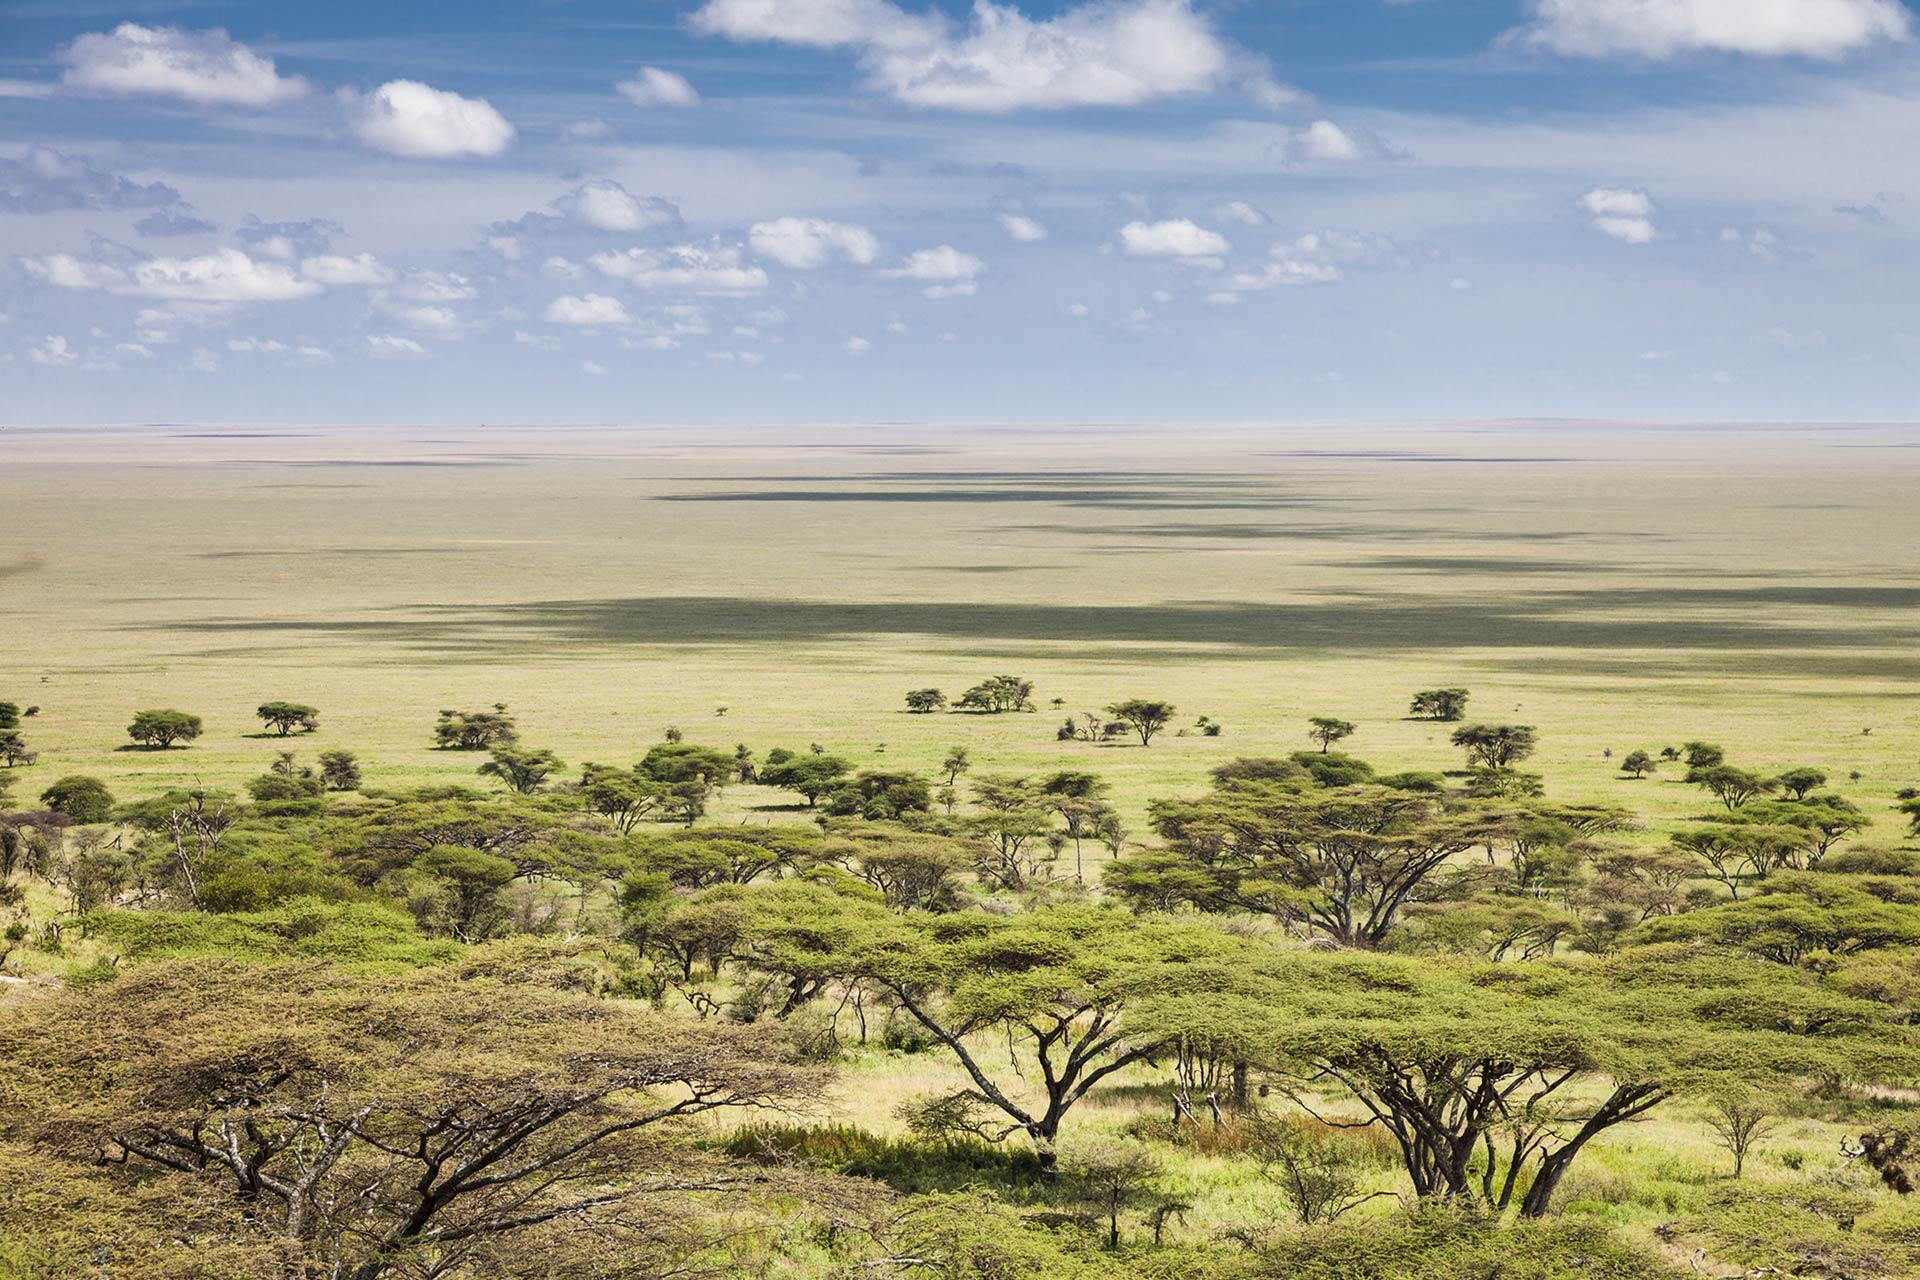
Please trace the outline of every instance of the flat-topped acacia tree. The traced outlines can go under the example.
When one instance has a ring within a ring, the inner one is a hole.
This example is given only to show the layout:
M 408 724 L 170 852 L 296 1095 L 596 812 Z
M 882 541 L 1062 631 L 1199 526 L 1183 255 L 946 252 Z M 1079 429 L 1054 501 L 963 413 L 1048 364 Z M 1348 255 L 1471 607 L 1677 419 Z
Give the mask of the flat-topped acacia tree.
M 172 709 L 151 709 L 137 712 L 128 728 L 128 736 L 138 743 L 164 750 L 177 743 L 189 742 L 201 736 L 204 724 L 199 716 Z
M 1904 1078 L 1917 1064 L 1915 1040 L 1892 1007 L 1823 991 L 1818 977 L 1755 960 L 1710 955 L 1686 964 L 1667 956 L 1629 953 L 1604 965 L 1474 965 L 1374 955 L 1296 953 L 1269 961 L 1265 974 L 1266 1036 L 1261 1057 L 1292 1079 L 1294 1097 L 1320 1115 L 1329 1098 L 1348 1102 L 1361 1113 L 1356 1123 L 1380 1127 L 1392 1137 L 1417 1195 L 1542 1217 L 1574 1161 L 1596 1138 L 1678 1096 L 1741 1082 Z M 1796 1015 L 1809 1000 L 1829 1017 L 1809 1023 Z M 1164 1006 L 1145 1015 L 1178 1026 L 1180 1016 Z
M 1152 738 L 1172 720 L 1176 710 L 1173 704 L 1164 701 L 1144 699 L 1129 699 L 1107 706 L 1106 713 L 1114 721 L 1124 726 L 1140 738 L 1142 746 L 1150 745 Z
M 255 712 L 266 727 L 281 737 L 289 736 L 297 729 L 304 733 L 316 732 L 319 726 L 317 707 L 288 701 L 274 701 L 260 705 Z
M 1214 912 L 1254 912 L 1317 929 L 1342 947 L 1377 948 L 1393 930 L 1404 907 L 1423 893 L 1430 879 L 1451 858 L 1476 846 L 1481 837 L 1473 825 L 1450 813 L 1431 795 L 1369 784 L 1325 790 L 1271 782 L 1229 783 L 1197 801 L 1155 803 L 1151 814 L 1166 846 L 1116 858 L 1105 870 L 1106 885 L 1138 906 L 1165 910 L 1187 905 Z
M 78 1162 L 123 1164 L 139 1174 L 121 1178 L 130 1208 L 155 1203 L 139 1186 L 160 1187 L 185 1222 L 201 1202 L 225 1205 L 232 1224 L 219 1233 L 276 1242 L 287 1276 L 379 1280 L 452 1274 L 604 1275 L 608 1249 L 644 1250 L 651 1238 L 634 1230 L 697 1192 L 768 1181 L 764 1170 L 729 1170 L 675 1136 L 675 1120 L 715 1110 L 760 1108 L 807 1097 L 812 1078 L 768 1029 L 697 1024 L 529 981 L 506 981 L 439 968 L 403 975 L 351 976 L 317 963 L 270 966 L 207 958 L 140 965 L 112 982 L 45 1000 L 0 1031 L 13 1082 L 44 1103 L 20 1120 L 43 1147 Z M 637 1274 L 669 1274 L 671 1260 L 629 1251 L 621 1261 Z
M 1136 1023 L 1132 1012 L 1150 998 L 1225 991 L 1245 944 L 1203 924 L 1147 922 L 1114 907 L 1050 907 L 1010 917 L 975 911 L 938 914 L 892 912 L 869 896 L 790 882 L 767 888 L 748 912 L 736 946 L 752 968 L 823 989 L 831 980 L 879 991 L 957 1058 L 973 1087 L 935 1103 L 953 1126 L 997 1142 L 1022 1133 L 1033 1143 L 1044 1171 L 1054 1173 L 1061 1125 L 1074 1106 L 1111 1075 L 1164 1050 L 1170 1034 Z

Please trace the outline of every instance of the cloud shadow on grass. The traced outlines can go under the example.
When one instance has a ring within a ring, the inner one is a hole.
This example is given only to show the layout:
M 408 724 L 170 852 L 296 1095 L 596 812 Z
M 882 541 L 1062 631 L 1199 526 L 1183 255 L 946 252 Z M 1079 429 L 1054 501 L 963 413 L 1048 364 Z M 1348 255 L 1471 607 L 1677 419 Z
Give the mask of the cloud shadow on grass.
M 197 619 L 160 624 L 155 630 L 189 635 L 360 639 L 391 643 L 426 654 L 480 656 L 569 649 L 820 646 L 882 638 L 927 637 L 968 648 L 1069 644 L 1080 657 L 1109 654 L 1139 659 L 1196 655 L 1255 658 L 1306 655 L 1368 657 L 1414 652 L 1535 651 L 1515 665 L 1539 667 L 1540 651 L 1567 651 L 1566 663 L 1591 669 L 1608 664 L 1608 653 L 1632 657 L 1615 663 L 1624 673 L 1643 669 L 1636 660 L 1655 655 L 1687 667 L 1836 675 L 1865 660 L 1875 676 L 1920 671 L 1920 654 L 1907 661 L 1884 653 L 1920 641 L 1920 588 L 1789 587 L 1675 588 L 1533 592 L 1502 598 L 1363 593 L 1285 603 L 1222 602 L 1116 605 L 950 602 L 848 602 L 684 596 L 541 601 L 493 606 L 417 605 L 374 618 L 297 620 Z M 1786 609 L 1827 610 L 1823 613 L 1782 616 Z

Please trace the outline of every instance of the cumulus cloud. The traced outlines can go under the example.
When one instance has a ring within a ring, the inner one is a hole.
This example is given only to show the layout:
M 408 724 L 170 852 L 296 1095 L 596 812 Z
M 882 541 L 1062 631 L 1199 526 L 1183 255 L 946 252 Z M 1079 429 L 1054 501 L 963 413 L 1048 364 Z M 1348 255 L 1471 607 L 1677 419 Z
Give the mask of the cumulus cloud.
M 1251 227 L 1268 226 L 1271 220 L 1267 214 L 1256 206 L 1244 201 L 1230 201 L 1214 207 L 1213 214 L 1215 219 L 1221 222 Z
M 1035 219 L 1027 216 L 1014 214 L 1001 214 L 998 219 L 1002 227 L 1015 242 L 1029 243 L 1047 240 L 1049 233 L 1047 227 Z
M 391 335 L 368 335 L 367 339 L 371 354 L 377 358 L 413 358 L 422 357 L 427 354 L 426 348 L 412 339 Z
M 595 117 L 586 120 L 571 122 L 561 128 L 560 136 L 564 142 L 592 142 L 609 141 L 616 136 L 615 130 L 606 120 Z
M 1162 256 L 1193 260 L 1216 260 L 1230 250 L 1229 242 L 1217 232 L 1201 227 L 1189 219 L 1180 218 L 1154 222 L 1136 221 L 1124 225 L 1118 233 L 1123 252 L 1133 256 Z
M 0 157 L 0 211 L 30 213 L 75 210 L 103 211 L 174 208 L 183 204 L 179 191 L 162 182 L 140 184 L 101 169 L 84 158 L 73 157 L 43 146 L 32 146 L 19 158 Z
M 167 96 L 201 104 L 262 107 L 299 97 L 310 88 L 302 78 L 279 75 L 273 59 L 260 56 L 219 29 L 195 32 L 172 27 L 149 27 L 126 21 L 110 32 L 82 34 L 57 55 L 65 67 L 61 82 L 70 87 L 89 92 Z
M 1722 229 L 1719 237 L 1722 244 L 1744 250 L 1749 256 L 1769 264 L 1776 263 L 1784 256 L 1795 256 L 1785 249 L 1776 233 L 1765 227 L 1758 227 L 1747 233 L 1736 228 L 1728 227 Z
M 78 354 L 70 345 L 68 339 L 60 335 L 47 335 L 42 342 L 29 348 L 29 358 L 33 363 L 51 366 L 67 365 L 75 363 L 78 359 Z
M 948 281 L 974 278 L 985 268 L 980 259 L 944 244 L 934 248 L 917 251 L 910 255 L 900 267 L 888 270 L 882 274 L 919 280 Z
M 78 290 L 98 289 L 115 294 L 202 303 L 242 303 L 298 300 L 320 293 L 320 283 L 302 278 L 278 264 L 257 261 L 240 250 L 228 248 L 201 256 L 185 258 L 155 257 L 127 264 L 81 259 L 62 254 L 22 261 L 29 273 L 53 286 Z
M 675 227 L 681 223 L 680 210 L 672 203 L 658 197 L 637 198 L 618 182 L 608 179 L 596 179 L 587 182 L 554 202 L 552 207 L 562 215 L 597 230 L 634 233 L 661 227 Z
M 1290 157 L 1301 160 L 1336 162 L 1359 160 L 1363 154 L 1360 144 L 1341 127 L 1328 120 L 1318 120 L 1295 133 L 1289 144 Z
M 594 254 L 587 261 L 602 274 L 650 290 L 670 290 L 713 295 L 740 295 L 761 292 L 769 282 L 764 269 L 744 263 L 739 247 L 682 245 L 661 249 L 631 248 Z
M 547 323 L 552 324 L 576 324 L 606 328 L 620 324 L 632 324 L 634 320 L 618 297 L 608 297 L 602 294 L 564 294 L 547 303 Z
M 937 299 L 972 296 L 978 291 L 977 277 L 984 271 L 985 265 L 979 258 L 944 244 L 933 248 L 916 251 L 908 256 L 899 267 L 884 270 L 881 274 L 891 277 L 929 282 L 923 292 L 927 297 Z
M 1572 56 L 1599 58 L 1622 55 L 1662 60 L 1690 52 L 1711 51 L 1763 56 L 1805 56 L 1830 60 L 1880 41 L 1903 41 L 1911 36 L 1911 17 L 1899 0 L 1532 0 L 1533 22 L 1508 35 L 1509 41 Z
M 879 253 L 879 242 L 872 232 L 864 226 L 815 218 L 784 217 L 752 225 L 748 241 L 755 254 L 796 270 L 820 268 L 837 259 L 859 265 L 870 265 Z
M 1628 244 L 1641 245 L 1649 243 L 1657 237 L 1658 231 L 1651 219 L 1657 207 L 1646 191 L 1635 189 L 1594 187 L 1580 198 L 1579 206 L 1591 216 L 1591 224 L 1595 230 Z
M 351 257 L 336 255 L 318 255 L 305 258 L 301 263 L 301 274 L 308 279 L 330 286 L 371 286 L 391 284 L 396 278 L 395 272 L 377 260 L 372 254 L 364 253 Z
M 365 145 L 396 155 L 411 158 L 442 158 L 498 155 L 515 140 L 516 130 L 485 99 L 465 97 L 412 80 L 392 80 L 365 97 L 351 100 L 354 132 Z
M 674 72 L 650 66 L 641 68 L 633 77 L 617 82 L 615 89 L 635 105 L 643 107 L 692 107 L 700 102 L 700 95 L 684 77 Z
M 843 351 L 850 355 L 858 356 L 863 355 L 871 350 L 872 344 L 868 339 L 858 336 L 848 338 L 842 345 Z
M 1272 245 L 1267 261 L 1256 270 L 1236 272 L 1228 281 L 1233 290 L 1243 292 L 1289 287 L 1333 284 L 1345 279 L 1348 270 L 1404 270 L 1412 266 L 1406 254 L 1388 237 L 1344 230 L 1324 230 Z
M 1240 80 L 1270 105 L 1287 97 L 1258 59 L 1226 43 L 1189 0 L 1095 0 L 1046 19 L 1034 20 L 1011 5 L 975 0 L 969 24 L 959 30 L 937 11 L 912 15 L 888 0 L 708 0 L 691 18 L 696 31 L 738 40 L 760 40 L 856 50 L 873 86 L 910 105 L 977 112 L 1129 105 L 1208 92 Z

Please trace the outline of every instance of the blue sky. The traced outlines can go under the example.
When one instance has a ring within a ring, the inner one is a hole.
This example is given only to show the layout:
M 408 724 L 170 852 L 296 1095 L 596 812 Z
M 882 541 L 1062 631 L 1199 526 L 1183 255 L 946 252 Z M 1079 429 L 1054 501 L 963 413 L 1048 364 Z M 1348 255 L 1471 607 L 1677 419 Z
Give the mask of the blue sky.
M 336 0 L 328 4 L 0 1 L 0 422 L 548 422 L 1466 418 L 1906 419 L 1919 393 L 1920 43 L 1901 0 L 1129 0 L 974 5 L 883 0 Z

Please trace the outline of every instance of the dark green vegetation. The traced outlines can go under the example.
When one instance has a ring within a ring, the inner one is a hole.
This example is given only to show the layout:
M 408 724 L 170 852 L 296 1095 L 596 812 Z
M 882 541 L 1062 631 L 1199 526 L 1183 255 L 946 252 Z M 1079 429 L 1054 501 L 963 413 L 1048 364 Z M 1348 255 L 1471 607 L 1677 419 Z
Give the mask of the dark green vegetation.
M 375 789 L 353 751 L 283 752 L 239 793 L 193 785 L 116 798 L 99 778 L 67 774 L 0 818 L 0 963 L 15 980 L 0 1019 L 0 1150 L 14 1190 L 0 1207 L 0 1276 L 354 1280 L 612 1275 L 1303 1278 L 1610 1280 L 1680 1276 L 1695 1262 L 1849 1280 L 1908 1275 L 1920 1262 L 1911 1192 L 1920 1036 L 1920 849 L 1898 847 L 1920 800 L 1877 816 L 1835 790 L 1820 767 L 1754 772 L 1704 740 L 1627 757 L 1634 778 L 1668 763 L 1703 802 L 1685 823 L 1651 824 L 1628 805 L 1552 800 L 1543 777 L 1518 771 L 1552 732 L 1527 724 L 1464 724 L 1458 772 L 1394 771 L 1333 748 L 1361 726 L 1314 716 L 1311 749 L 1219 764 L 1208 787 L 1153 802 L 1149 830 L 1131 835 L 1096 771 L 992 771 L 956 746 L 933 776 L 809 747 L 703 746 L 676 729 L 628 763 L 569 766 L 496 707 L 442 712 L 429 733 L 441 750 L 473 752 L 472 784 Z M 1166 700 L 1122 699 L 1072 731 L 1148 745 L 1176 716 Z M 998 675 L 966 691 L 958 710 L 996 716 L 1033 708 L 1034 683 Z M 749 785 L 795 797 L 761 822 L 702 822 L 726 790 Z M 159 748 L 201 733 L 198 717 L 143 711 L 136 721 Z M 1834 1133 L 1849 1155 L 1813 1173 L 1788 1131 Z M 269 702 L 258 713 L 276 739 L 316 725 L 313 707 Z M 1466 690 L 1418 695 L 1414 712 L 1461 720 Z M 1700 1161 L 1634 1157 L 1648 1124 Z

